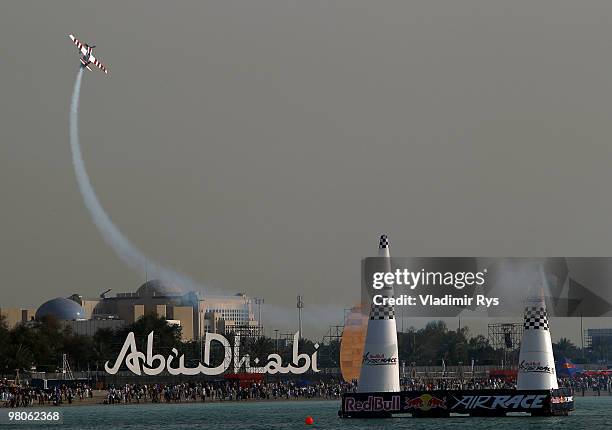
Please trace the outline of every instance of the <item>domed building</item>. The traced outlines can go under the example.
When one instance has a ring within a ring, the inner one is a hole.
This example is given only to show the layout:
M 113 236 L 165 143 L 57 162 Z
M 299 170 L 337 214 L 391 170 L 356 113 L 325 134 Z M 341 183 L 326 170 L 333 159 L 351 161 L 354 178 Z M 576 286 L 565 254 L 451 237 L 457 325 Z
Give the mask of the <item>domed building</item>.
M 187 314 L 193 319 L 194 309 L 197 304 L 197 295 L 193 292 L 184 292 L 172 284 L 158 279 L 153 279 L 145 282 L 134 292 L 121 292 L 112 297 L 106 296 L 106 292 L 97 299 L 93 308 L 92 317 L 97 318 L 110 316 L 132 323 L 145 314 L 154 314 L 171 319 L 179 319 L 174 316 L 175 311 Z M 93 300 L 80 300 L 86 310 L 92 307 L 89 303 Z
M 185 291 L 167 280 L 151 279 L 142 284 L 135 292 L 119 292 L 109 297 L 110 287 L 96 297 L 85 297 L 76 293 L 66 298 L 56 298 L 43 303 L 35 313 L 37 321 L 49 315 L 61 321 L 63 326 L 71 328 L 74 333 L 92 337 L 99 329 L 104 328 L 115 330 L 128 324 L 132 324 L 146 315 L 153 315 L 166 320 L 168 324 L 180 326 L 182 339 L 188 341 L 200 339 L 206 332 L 219 333 L 238 333 L 244 336 L 261 336 L 263 328 L 255 318 L 252 305 L 260 299 L 252 299 L 241 293 L 233 296 L 204 296 L 194 291 Z M 29 314 L 20 312 L 20 320 L 27 321 Z
M 162 296 L 179 296 L 184 294 L 180 289 L 173 285 L 161 280 L 157 279 L 153 279 L 148 281 L 143 284 L 137 289 L 136 294 L 141 297 Z
M 48 316 L 52 316 L 59 320 L 82 320 L 86 318 L 85 311 L 79 304 L 72 300 L 65 298 L 60 297 L 49 300 L 41 305 L 36 312 L 35 316 L 36 320 L 40 320 L 44 317 Z

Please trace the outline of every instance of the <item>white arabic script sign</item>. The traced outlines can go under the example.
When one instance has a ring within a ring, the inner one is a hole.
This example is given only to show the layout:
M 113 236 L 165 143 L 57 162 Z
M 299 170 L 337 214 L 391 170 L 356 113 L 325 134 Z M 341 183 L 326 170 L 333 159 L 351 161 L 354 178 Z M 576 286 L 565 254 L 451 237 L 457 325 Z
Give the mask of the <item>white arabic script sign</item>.
M 315 372 L 319 372 L 317 365 L 317 354 L 318 344 L 315 344 L 315 352 L 310 356 L 304 353 L 299 353 L 298 349 L 299 331 L 294 335 L 292 355 L 292 363 L 283 367 L 281 355 L 277 354 L 269 354 L 265 365 L 261 367 L 251 367 L 250 362 L 250 356 L 246 354 L 240 358 L 240 336 L 236 335 L 233 349 L 225 337 L 219 334 L 205 333 L 203 364 L 199 362 L 196 367 L 186 367 L 184 354 L 179 356 L 178 350 L 173 347 L 171 356 L 165 357 L 160 354 L 153 354 L 153 336 L 155 332 L 151 331 L 147 338 L 146 354 L 137 350 L 134 332 L 129 333 L 112 368 L 107 360 L 104 366 L 106 372 L 112 375 L 116 374 L 123 363 L 133 373 L 137 375 L 157 375 L 165 370 L 172 375 L 219 375 L 228 370 L 233 359 L 233 372 L 237 374 L 244 365 L 246 373 L 265 373 L 269 374 L 284 373 L 302 374 L 310 369 Z M 211 344 L 214 340 L 223 346 L 225 353 L 222 363 L 214 367 L 210 367 L 210 356 Z M 253 363 L 258 364 L 260 359 L 255 358 Z

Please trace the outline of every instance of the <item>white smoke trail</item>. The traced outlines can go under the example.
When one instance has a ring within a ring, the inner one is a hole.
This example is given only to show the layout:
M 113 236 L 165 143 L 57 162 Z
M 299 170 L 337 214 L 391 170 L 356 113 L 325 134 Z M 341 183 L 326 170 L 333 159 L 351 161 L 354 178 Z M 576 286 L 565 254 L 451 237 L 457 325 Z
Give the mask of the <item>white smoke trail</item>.
M 222 292 L 206 289 L 200 284 L 187 276 L 172 269 L 166 268 L 143 254 L 138 248 L 129 241 L 112 221 L 101 205 L 91 184 L 83 160 L 78 135 L 78 111 L 82 79 L 84 71 L 80 69 L 75 82 L 71 103 L 69 122 L 70 130 L 70 141 L 73 164 L 78 185 L 86 207 L 93 221 L 103 238 L 125 264 L 135 270 L 140 271 L 146 269 L 153 277 L 161 279 L 185 291 L 193 290 L 203 292 L 222 294 Z M 343 307 L 331 305 L 317 305 L 305 310 L 303 317 L 304 325 L 320 326 L 322 322 L 333 316 L 334 320 L 343 315 Z M 267 314 L 263 317 L 267 322 L 279 326 L 285 326 L 289 323 L 297 325 L 297 315 L 295 311 L 277 305 L 266 304 Z
M 134 245 L 127 239 L 103 209 L 91 184 L 83 160 L 78 135 L 78 111 L 81 85 L 84 71 L 80 68 L 75 81 L 71 104 L 69 122 L 72 159 L 78 186 L 87 208 L 93 221 L 103 238 L 125 264 L 135 270 L 140 271 L 144 269 L 154 277 L 168 282 L 177 287 L 191 290 L 204 291 L 204 287 L 192 279 L 174 270 L 164 267 L 146 256 Z

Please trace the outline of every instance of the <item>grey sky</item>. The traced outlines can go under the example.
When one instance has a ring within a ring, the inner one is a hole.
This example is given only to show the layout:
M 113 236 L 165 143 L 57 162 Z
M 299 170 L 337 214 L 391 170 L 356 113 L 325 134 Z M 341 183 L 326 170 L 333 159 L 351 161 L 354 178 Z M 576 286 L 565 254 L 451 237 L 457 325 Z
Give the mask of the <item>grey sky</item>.
M 612 106 L 612 3 L 605 1 L 314 1 L 238 1 L 4 2 L 0 16 L 0 201 L 3 227 L 0 234 L 1 306 L 37 306 L 48 298 L 77 292 L 90 297 L 111 286 L 115 292 L 135 290 L 144 276 L 125 267 L 100 237 L 82 203 L 71 166 L 67 128 L 69 101 L 78 63 L 77 52 L 65 35 L 71 33 L 96 46 L 96 55 L 110 67 L 109 77 L 97 72 L 86 75 L 82 94 L 80 124 L 83 153 L 92 183 L 111 218 L 134 243 L 152 257 L 216 289 L 264 296 L 267 303 L 294 308 L 297 293 L 305 297 L 306 311 L 320 305 L 348 306 L 359 297 L 360 258 L 375 254 L 379 233 L 389 233 L 394 256 L 612 256 L 611 218 Z M 305 329 L 320 332 L 342 314 Z

